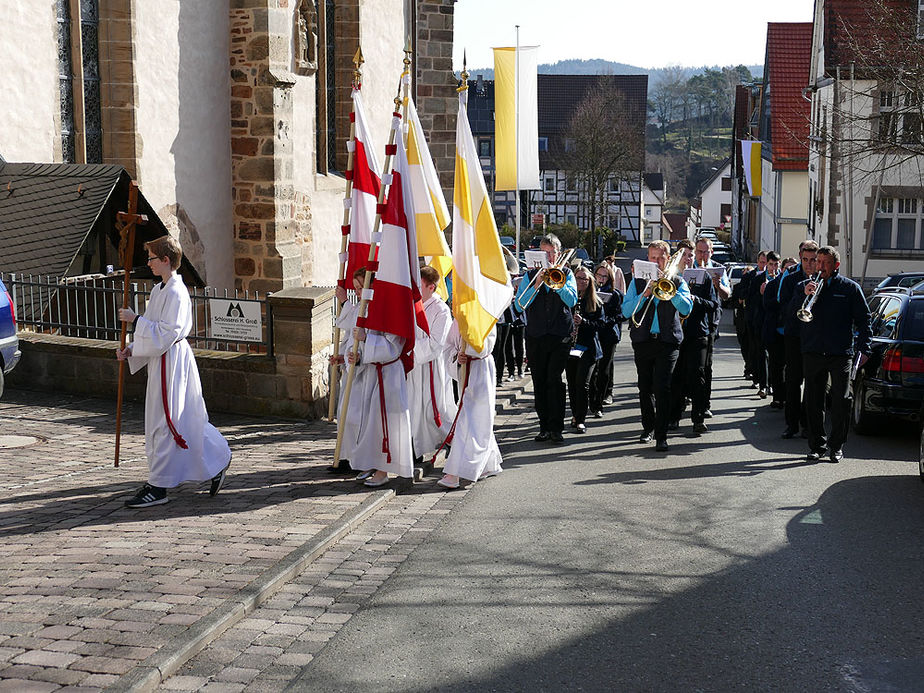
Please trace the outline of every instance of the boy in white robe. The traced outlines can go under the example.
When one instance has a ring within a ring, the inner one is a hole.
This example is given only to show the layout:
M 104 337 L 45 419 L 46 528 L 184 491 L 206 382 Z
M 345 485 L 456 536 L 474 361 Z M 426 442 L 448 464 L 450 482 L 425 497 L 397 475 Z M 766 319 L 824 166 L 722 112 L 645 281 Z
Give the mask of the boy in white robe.
M 454 489 L 459 487 L 460 478 L 474 481 L 492 476 L 501 471 L 502 458 L 494 435 L 496 371 L 492 353 L 497 331 L 492 331 L 485 341 L 484 348 L 479 352 L 464 341 L 459 332 L 458 322 L 454 320 L 450 332 L 445 356 L 450 362 L 450 371 L 458 381 L 462 375 L 462 365 L 466 363 L 468 373 L 459 383 L 460 398 L 459 411 L 454 427 L 450 452 L 443 466 L 444 475 L 437 483 L 445 488 Z
M 144 315 L 138 316 L 130 309 L 119 309 L 119 318 L 125 322 L 134 322 L 135 328 L 132 343 L 117 351 L 117 359 L 127 360 L 132 374 L 147 365 L 148 371 L 145 404 L 145 448 L 149 466 L 148 482 L 126 503 L 127 507 L 138 508 L 167 503 L 167 490 L 187 481 L 211 481 L 210 495 L 214 496 L 222 487 L 232 455 L 227 442 L 214 426 L 209 423 L 198 371 L 191 348 L 186 339 L 192 328 L 192 307 L 188 292 L 177 272 L 183 254 L 179 243 L 169 235 L 145 243 L 150 270 L 163 281 L 153 287 Z
M 436 292 L 440 274 L 433 267 L 424 267 L 420 269 L 421 281 L 421 297 L 429 329 L 429 335 L 418 328 L 414 348 L 414 368 L 408 375 L 408 385 L 412 436 L 416 465 L 421 458 L 437 449 L 448 434 L 456 412 L 456 406 L 443 354 L 452 322 L 451 310 Z
M 336 325 L 340 330 L 340 343 L 337 357 L 331 356 L 330 363 L 340 365 L 340 379 L 338 392 L 337 417 L 340 420 L 343 398 L 347 377 L 347 369 L 343 367 L 345 356 L 353 348 L 353 329 L 356 325 L 359 309 L 359 302 L 349 302 L 346 289 L 338 285 L 335 291 L 337 300 L 342 304 Z M 334 474 L 348 474 L 352 472 L 348 457 L 343 455 L 343 445 L 341 445 L 341 456 L 337 463 L 328 467 L 328 471 Z M 357 296 L 361 294 L 364 282 L 365 266 L 354 271 L 352 279 L 353 288 Z

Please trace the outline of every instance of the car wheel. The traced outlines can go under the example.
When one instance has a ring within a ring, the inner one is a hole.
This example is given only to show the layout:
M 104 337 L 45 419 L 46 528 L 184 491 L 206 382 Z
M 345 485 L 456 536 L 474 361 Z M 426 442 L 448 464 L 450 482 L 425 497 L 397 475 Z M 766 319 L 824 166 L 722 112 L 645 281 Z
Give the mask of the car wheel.
M 853 428 L 859 435 L 868 435 L 873 433 L 875 429 L 875 416 L 867 411 L 865 403 L 866 395 L 866 387 L 861 380 L 855 380 L 852 413 Z

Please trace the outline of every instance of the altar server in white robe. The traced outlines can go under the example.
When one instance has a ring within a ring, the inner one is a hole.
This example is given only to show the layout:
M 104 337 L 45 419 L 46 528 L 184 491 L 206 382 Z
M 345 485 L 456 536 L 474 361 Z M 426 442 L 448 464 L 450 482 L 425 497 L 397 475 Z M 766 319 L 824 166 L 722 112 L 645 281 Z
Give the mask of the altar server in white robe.
M 335 291 L 337 300 L 342 304 L 339 316 L 336 321 L 336 326 L 340 331 L 339 349 L 336 358 L 332 355 L 329 361 L 332 365 L 336 364 L 339 368 L 339 379 L 337 411 L 336 415 L 339 421 L 341 414 L 343 399 L 347 377 L 347 370 L 344 366 L 345 358 L 353 344 L 353 329 L 356 325 L 359 309 L 358 301 L 354 302 L 349 301 L 347 291 L 342 286 L 338 286 Z M 347 474 L 352 473 L 348 458 L 342 455 L 337 464 L 327 467 L 328 471 L 335 474 Z M 352 285 L 357 296 L 361 295 L 365 272 L 365 266 L 354 271 L 352 279 Z
M 485 341 L 484 348 L 479 352 L 464 341 L 460 334 L 457 321 L 453 321 L 445 355 L 450 364 L 448 369 L 459 382 L 459 389 L 461 393 L 460 409 L 454 426 L 450 450 L 443 467 L 444 475 L 437 483 L 446 488 L 459 488 L 460 478 L 474 481 L 492 476 L 501 471 L 502 458 L 494 435 L 496 371 L 492 353 L 496 337 L 496 330 L 492 330 Z M 467 364 L 468 375 L 462 378 L 462 364 Z
M 168 235 L 145 243 L 150 270 L 163 281 L 153 287 L 145 312 L 139 316 L 130 309 L 119 309 L 119 318 L 126 322 L 134 322 L 133 340 L 126 348 L 117 350 L 118 360 L 127 360 L 132 374 L 147 366 L 148 370 L 145 404 L 145 447 L 149 468 L 148 480 L 134 496 L 126 502 L 126 507 L 139 508 L 168 502 L 167 489 L 188 481 L 198 482 L 211 480 L 210 495 L 214 496 L 223 485 L 231 457 L 229 445 L 216 428 L 209 423 L 198 371 L 192 350 L 186 339 L 192 328 L 192 308 L 188 291 L 177 272 L 183 253 L 178 242 Z
M 354 357 L 351 343 L 347 358 L 348 363 L 357 363 L 346 413 L 341 416 L 342 427 L 341 458 L 348 459 L 352 468 L 360 472 L 357 478 L 367 486 L 378 487 L 390 482 L 389 474 L 410 478 L 414 475 L 406 376 L 401 357 L 406 339 L 392 334 L 355 327 L 352 336 L 359 344 L 358 361 Z
M 456 407 L 443 353 L 445 349 L 452 322 L 452 315 L 449 307 L 436 292 L 440 276 L 437 270 L 432 267 L 424 267 L 420 269 L 421 283 L 421 298 L 429 329 L 429 334 L 418 328 L 414 348 L 414 368 L 408 375 L 408 382 L 412 437 L 415 454 L 418 458 L 434 451 L 440 446 L 448 433 L 456 413 Z

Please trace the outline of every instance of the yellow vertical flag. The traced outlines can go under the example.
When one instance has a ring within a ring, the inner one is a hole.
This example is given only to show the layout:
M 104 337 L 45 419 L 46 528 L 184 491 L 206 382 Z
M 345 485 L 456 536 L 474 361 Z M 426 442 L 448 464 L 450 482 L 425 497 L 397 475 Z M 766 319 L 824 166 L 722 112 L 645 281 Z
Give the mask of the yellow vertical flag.
M 495 73 L 495 158 L 496 165 L 495 189 L 504 191 L 538 189 L 540 185 L 539 178 L 538 133 L 538 47 L 522 47 L 494 47 Z
M 762 188 L 761 145 L 761 141 L 747 140 L 740 140 L 741 147 L 742 163 L 749 195 L 753 197 L 760 197 Z
M 487 337 L 513 297 L 513 289 L 506 265 L 477 152 L 468 121 L 466 106 L 466 91 L 461 91 L 457 123 L 453 215 L 453 240 L 452 249 L 453 271 L 453 313 L 458 322 L 461 337 L 476 350 L 482 350 Z
M 437 292 L 445 300 L 448 296 L 445 280 L 452 268 L 451 253 L 443 232 L 451 220 L 449 212 L 438 177 L 413 100 L 408 97 L 405 101 L 406 111 L 406 148 L 409 167 L 408 174 L 412 187 L 418 253 L 427 259 L 428 264 L 436 269 L 441 274 Z M 403 78 L 409 80 L 409 74 Z

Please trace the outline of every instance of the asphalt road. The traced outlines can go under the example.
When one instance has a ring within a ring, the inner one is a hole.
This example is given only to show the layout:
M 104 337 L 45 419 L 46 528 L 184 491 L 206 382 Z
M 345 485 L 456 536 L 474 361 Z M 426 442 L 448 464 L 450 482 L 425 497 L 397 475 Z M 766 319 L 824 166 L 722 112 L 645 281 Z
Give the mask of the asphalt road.
M 664 455 L 638 443 L 639 419 L 630 346 L 619 345 L 617 399 L 602 420 L 591 420 L 586 436 L 570 436 L 564 448 L 534 444 L 535 424 L 513 425 L 503 445 L 505 473 L 476 487 L 437 530 L 294 681 L 289 690 L 359 691 L 586 690 L 637 691 L 804 691 L 808 690 L 905 691 L 924 690 L 924 548 L 924 487 L 917 474 L 917 432 L 912 426 L 893 425 L 876 437 L 849 437 L 843 463 L 805 463 L 805 440 L 781 440 L 782 415 L 746 387 L 732 336 L 720 341 L 710 433 L 691 438 L 689 419 L 671 439 L 671 453 Z

